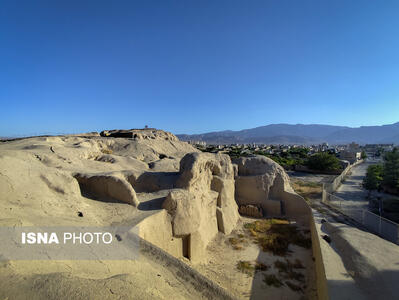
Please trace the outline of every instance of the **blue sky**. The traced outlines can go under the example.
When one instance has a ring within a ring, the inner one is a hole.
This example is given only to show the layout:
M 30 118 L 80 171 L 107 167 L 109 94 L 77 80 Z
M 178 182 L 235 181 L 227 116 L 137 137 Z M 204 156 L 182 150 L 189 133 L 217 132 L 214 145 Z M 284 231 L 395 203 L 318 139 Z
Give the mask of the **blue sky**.
M 83 132 L 117 128 L 140 128 L 146 125 L 178 133 L 194 133 L 230 129 L 235 130 L 275 123 L 315 123 L 354 126 L 387 124 L 399 121 L 399 1 L 302 0 L 222 1 L 165 1 L 69 1 L 2 1 L 0 5 L 0 136 L 10 136 Z

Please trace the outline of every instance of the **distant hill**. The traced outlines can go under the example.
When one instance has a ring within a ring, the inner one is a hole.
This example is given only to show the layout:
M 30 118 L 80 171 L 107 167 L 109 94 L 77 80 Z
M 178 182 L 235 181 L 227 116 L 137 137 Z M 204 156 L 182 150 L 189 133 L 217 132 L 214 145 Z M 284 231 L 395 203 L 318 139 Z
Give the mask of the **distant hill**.
M 331 144 L 346 144 L 354 141 L 361 144 L 374 143 L 390 143 L 399 144 L 399 122 L 390 125 L 374 126 L 364 126 L 353 128 L 352 127 L 312 124 L 308 125 L 300 124 L 293 125 L 289 124 L 274 124 L 248 129 L 237 131 L 231 131 L 231 130 L 190 135 L 186 134 L 177 135 L 180 140 L 186 141 L 190 140 L 201 141 L 214 144 L 247 143 L 286 144 L 316 144 L 324 142 Z

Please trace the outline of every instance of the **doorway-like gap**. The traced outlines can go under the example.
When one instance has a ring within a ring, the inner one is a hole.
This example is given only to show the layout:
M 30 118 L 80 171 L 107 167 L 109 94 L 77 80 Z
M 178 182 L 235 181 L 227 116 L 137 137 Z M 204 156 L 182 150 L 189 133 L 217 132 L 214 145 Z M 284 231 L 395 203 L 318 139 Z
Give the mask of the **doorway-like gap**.
M 191 255 L 190 251 L 191 243 L 191 235 L 185 235 L 182 239 L 182 253 L 185 258 L 190 259 Z

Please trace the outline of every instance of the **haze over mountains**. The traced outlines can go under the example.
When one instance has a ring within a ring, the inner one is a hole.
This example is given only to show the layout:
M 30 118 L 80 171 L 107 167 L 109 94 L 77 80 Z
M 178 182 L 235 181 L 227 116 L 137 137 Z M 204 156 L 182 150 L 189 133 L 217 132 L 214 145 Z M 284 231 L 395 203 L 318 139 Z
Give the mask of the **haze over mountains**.
M 344 144 L 354 142 L 362 144 L 381 143 L 390 143 L 399 144 L 399 122 L 393 124 L 377 126 L 368 126 L 354 127 L 312 124 L 307 125 L 301 124 L 274 124 L 248 129 L 237 131 L 231 131 L 231 130 L 190 135 L 186 134 L 177 135 L 180 140 L 186 141 L 190 140 L 197 141 L 204 141 L 211 144 L 251 143 L 280 144 L 317 144 L 325 142 L 332 144 Z

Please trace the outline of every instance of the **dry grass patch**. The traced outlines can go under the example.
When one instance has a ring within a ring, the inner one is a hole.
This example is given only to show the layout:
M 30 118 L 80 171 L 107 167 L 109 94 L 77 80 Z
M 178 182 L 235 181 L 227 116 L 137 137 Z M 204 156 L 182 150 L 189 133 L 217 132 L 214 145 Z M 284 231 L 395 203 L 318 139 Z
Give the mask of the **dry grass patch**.
M 293 262 L 286 260 L 284 261 L 278 260 L 274 262 L 274 266 L 278 271 L 278 275 L 272 274 L 264 274 L 264 278 L 263 280 L 267 285 L 276 287 L 280 287 L 284 285 L 284 283 L 292 290 L 296 292 L 304 292 L 305 287 L 304 283 L 305 279 L 304 275 L 301 273 L 296 271 L 296 269 L 304 269 L 302 262 L 297 259 Z
M 294 244 L 301 247 L 310 248 L 311 244 L 311 240 L 300 232 L 295 225 L 290 224 L 289 220 L 279 219 L 265 219 L 245 224 L 244 226 L 248 231 L 249 235 L 253 238 L 254 242 L 258 244 L 261 249 L 266 252 L 271 252 L 275 255 L 285 256 L 289 253 L 289 244 Z
M 304 267 L 301 262 L 297 260 L 293 263 L 288 260 L 282 261 L 280 260 L 276 260 L 274 264 L 275 268 L 278 269 L 279 274 L 285 279 L 298 281 L 299 282 L 304 282 L 304 275 L 301 273 L 294 270 L 296 269 L 303 269 Z
M 296 292 L 303 292 L 303 290 L 301 286 L 296 284 L 289 281 L 285 281 L 285 284 L 292 290 Z
M 238 238 L 233 237 L 229 238 L 229 240 L 230 244 L 235 245 L 239 244 L 240 242 L 240 240 Z
M 294 261 L 296 262 L 291 262 L 288 260 L 283 261 L 279 260 L 275 261 L 274 266 L 278 271 L 278 275 L 272 274 L 264 274 L 263 282 L 269 286 L 277 287 L 278 288 L 284 286 L 284 284 L 289 287 L 292 291 L 299 292 L 303 293 L 306 286 L 304 283 L 304 275 L 300 273 L 295 271 L 294 269 L 303 269 L 304 267 L 298 259 Z
M 298 180 L 295 181 L 291 183 L 291 184 L 295 191 L 296 192 L 307 200 L 313 199 L 317 199 L 321 198 L 322 189 L 322 185 L 321 183 L 309 182 Z
M 237 266 L 237 269 L 244 273 L 249 275 L 253 275 L 253 274 L 255 270 L 254 266 L 248 261 L 239 261 L 236 266 Z
M 266 271 L 270 268 L 268 266 L 260 262 L 256 261 L 255 264 L 255 271 L 258 272 Z
M 244 273 L 249 275 L 253 275 L 254 273 L 266 271 L 270 268 L 266 265 L 258 261 L 256 261 L 253 263 L 249 261 L 239 261 L 236 266 L 238 270 L 239 270 Z
M 299 259 L 295 259 L 294 263 L 292 264 L 293 268 L 298 269 L 305 269 L 305 268 L 302 263 Z
M 284 284 L 276 275 L 272 274 L 264 274 L 263 282 L 267 284 L 269 286 L 273 286 L 278 288 L 284 285 Z
M 303 269 L 305 268 L 302 263 L 299 259 L 296 259 L 293 263 L 286 259 L 285 262 L 280 260 L 275 261 L 274 266 L 281 272 L 288 272 L 294 269 Z
M 322 187 L 322 185 L 323 184 L 309 181 L 296 180 L 294 183 L 301 187 L 306 187 L 315 188 Z
M 232 234 L 232 238 L 231 236 L 228 240 L 228 243 L 231 245 L 234 250 L 242 250 L 248 245 L 248 241 L 245 239 L 245 235 L 242 232 L 238 231 L 239 232 L 235 231 Z
M 114 152 L 112 150 L 108 149 L 101 149 L 101 152 L 105 154 L 111 154 Z
M 245 241 L 243 238 L 231 237 L 230 236 L 229 241 L 232 246 L 234 250 L 242 250 L 244 249 L 244 245 L 243 245 Z

